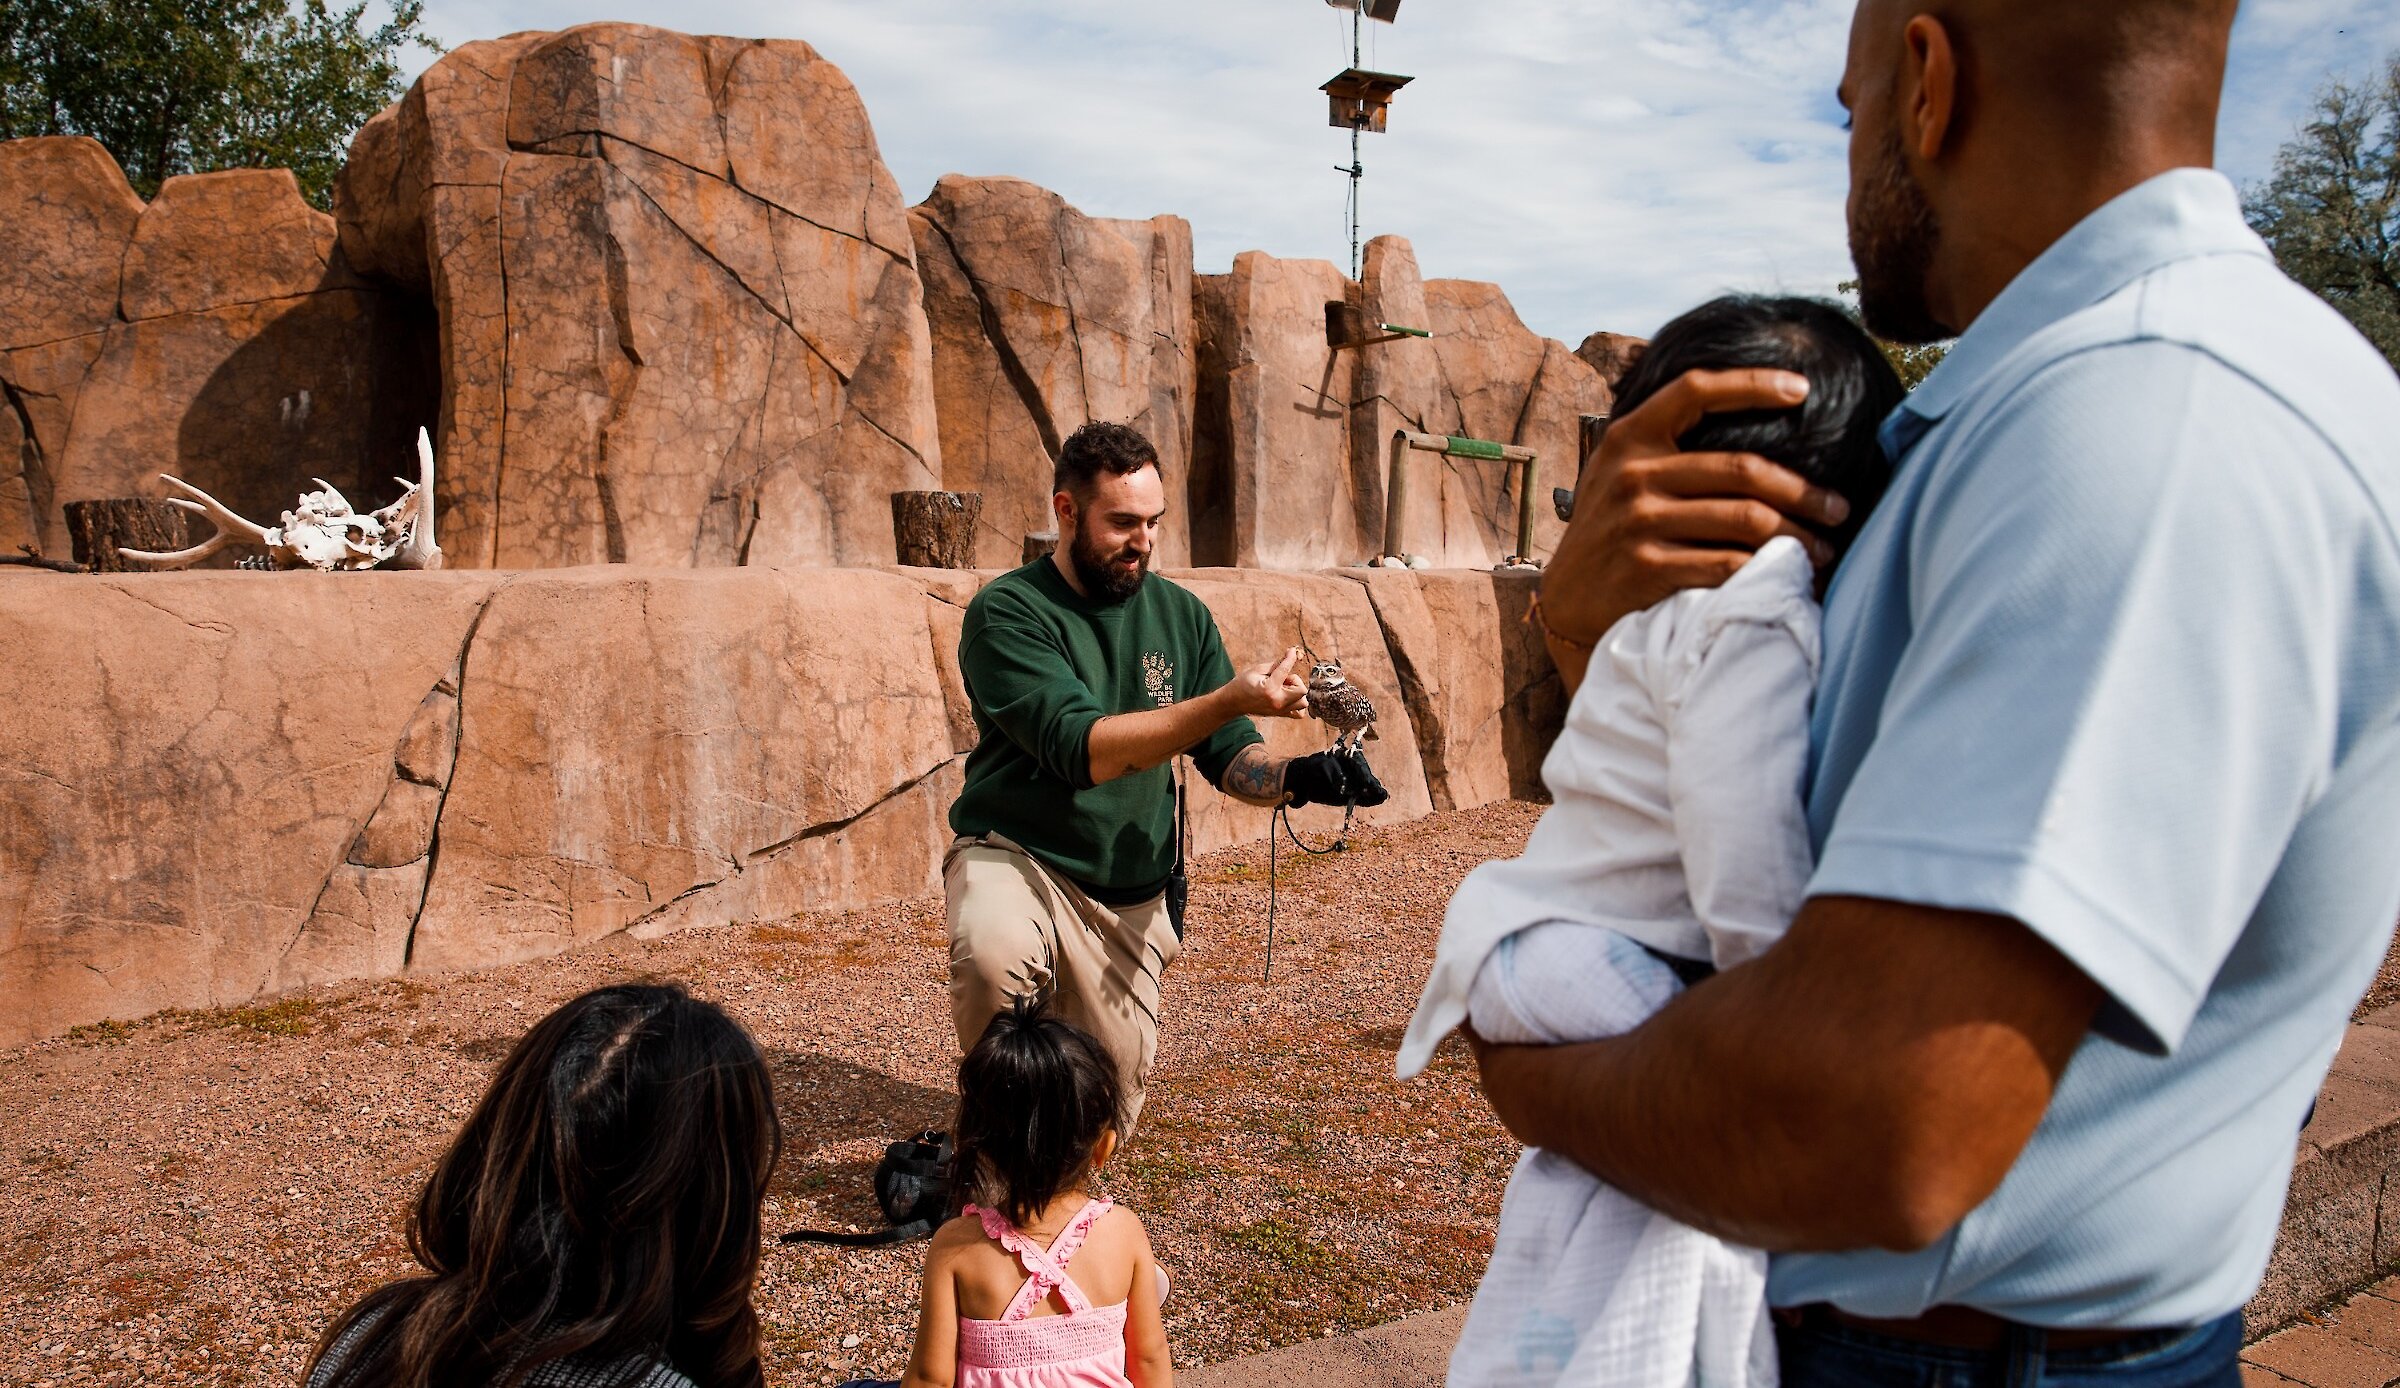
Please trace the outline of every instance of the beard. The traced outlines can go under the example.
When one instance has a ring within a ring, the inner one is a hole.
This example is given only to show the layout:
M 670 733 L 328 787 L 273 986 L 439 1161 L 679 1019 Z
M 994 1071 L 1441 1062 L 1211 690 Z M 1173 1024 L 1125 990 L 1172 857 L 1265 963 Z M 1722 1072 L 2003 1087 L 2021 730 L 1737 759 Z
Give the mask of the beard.
M 1135 595 L 1147 574 L 1148 556 L 1126 549 L 1111 551 L 1079 525 L 1069 549 L 1069 559 L 1082 586 L 1092 596 L 1121 601 Z
M 1940 235 L 1939 219 L 1910 171 L 1896 126 L 1888 128 L 1871 167 L 1853 199 L 1848 225 L 1851 252 L 1859 277 L 1860 312 L 1866 327 L 1879 337 L 1899 344 L 1918 345 L 1941 341 L 1955 334 L 1936 320 L 1928 302 L 1926 286 Z

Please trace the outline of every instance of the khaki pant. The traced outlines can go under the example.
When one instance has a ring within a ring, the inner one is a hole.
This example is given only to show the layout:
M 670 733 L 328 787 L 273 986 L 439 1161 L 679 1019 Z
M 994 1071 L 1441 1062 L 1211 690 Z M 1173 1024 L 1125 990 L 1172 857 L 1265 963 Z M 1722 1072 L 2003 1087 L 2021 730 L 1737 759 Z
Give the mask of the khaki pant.
M 951 963 L 950 1004 L 962 1052 L 978 1041 L 991 1020 L 1018 996 L 1054 990 L 1054 1012 L 1098 1039 L 1116 1061 L 1123 1093 L 1122 1137 L 1131 1140 L 1156 1050 L 1161 976 L 1181 951 L 1163 897 L 1117 909 L 1096 902 L 1002 836 L 988 835 L 955 839 L 944 861 Z

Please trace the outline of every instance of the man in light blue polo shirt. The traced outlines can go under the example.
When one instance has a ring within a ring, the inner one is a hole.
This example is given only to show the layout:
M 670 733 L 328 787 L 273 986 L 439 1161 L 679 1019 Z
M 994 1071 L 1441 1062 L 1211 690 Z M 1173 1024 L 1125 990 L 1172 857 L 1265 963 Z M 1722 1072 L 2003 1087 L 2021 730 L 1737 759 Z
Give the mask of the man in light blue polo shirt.
M 2238 1384 L 2239 1313 L 2267 1265 L 2302 1121 L 2400 914 L 2400 379 L 2336 314 L 2282 277 L 2209 159 L 2233 0 L 1864 0 L 1841 93 L 1854 116 L 1852 235 L 1870 325 L 1904 341 L 1964 335 L 1883 432 L 1899 471 L 1828 593 L 1810 808 L 1819 869 L 1790 936 L 1758 961 L 1696 988 L 1628 1037 L 1576 1048 L 1480 1050 L 1486 1092 L 1511 1130 L 1692 1224 L 1773 1250 L 1787 1385 L 1909 1383 Z M 1706 409 L 1784 405 L 1806 386 L 1762 372 L 1692 376 L 1614 426 L 1542 593 L 1552 648 L 1570 682 L 1608 624 L 1679 586 L 1717 581 L 1768 535 L 1838 519 L 1840 506 L 1759 460 L 1679 455 L 1672 441 Z

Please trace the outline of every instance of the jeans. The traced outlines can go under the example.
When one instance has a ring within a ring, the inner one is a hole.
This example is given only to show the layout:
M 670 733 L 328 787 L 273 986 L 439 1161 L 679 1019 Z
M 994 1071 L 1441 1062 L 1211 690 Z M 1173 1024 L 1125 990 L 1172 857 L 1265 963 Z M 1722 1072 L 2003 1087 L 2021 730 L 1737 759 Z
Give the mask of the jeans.
M 2062 1388 L 2242 1388 L 2238 1360 L 2242 1339 L 2242 1317 L 2237 1313 L 2198 1327 L 2136 1333 L 2103 1346 L 2046 1351 L 2040 1330 L 2026 1329 L 2001 1350 L 1963 1350 L 1924 1345 L 1836 1325 L 1779 1326 L 1778 1342 L 1783 1388 Z

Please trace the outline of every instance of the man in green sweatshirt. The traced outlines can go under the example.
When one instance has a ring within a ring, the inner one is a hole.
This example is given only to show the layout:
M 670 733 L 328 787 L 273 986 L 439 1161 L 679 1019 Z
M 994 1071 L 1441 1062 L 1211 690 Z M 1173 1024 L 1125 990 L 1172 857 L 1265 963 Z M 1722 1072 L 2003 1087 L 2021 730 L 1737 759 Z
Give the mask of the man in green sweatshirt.
M 1182 946 L 1165 898 L 1177 851 L 1171 760 L 1188 752 L 1201 777 L 1248 804 L 1379 803 L 1384 794 L 1360 758 L 1326 753 L 1288 760 L 1270 756 L 1251 718 L 1307 716 L 1304 656 L 1294 649 L 1236 674 L 1210 612 L 1191 592 L 1147 570 L 1167 505 L 1155 449 L 1125 424 L 1088 423 L 1065 441 L 1054 474 L 1057 552 L 991 582 L 971 601 L 964 623 L 959 656 L 980 738 L 949 820 L 957 836 L 945 860 L 952 1017 L 963 1050 L 1018 996 L 1049 995 L 1058 1013 L 1098 1037 L 1116 1058 L 1127 1099 L 1123 1130 L 1130 1137 L 1156 1047 L 1160 978 Z

